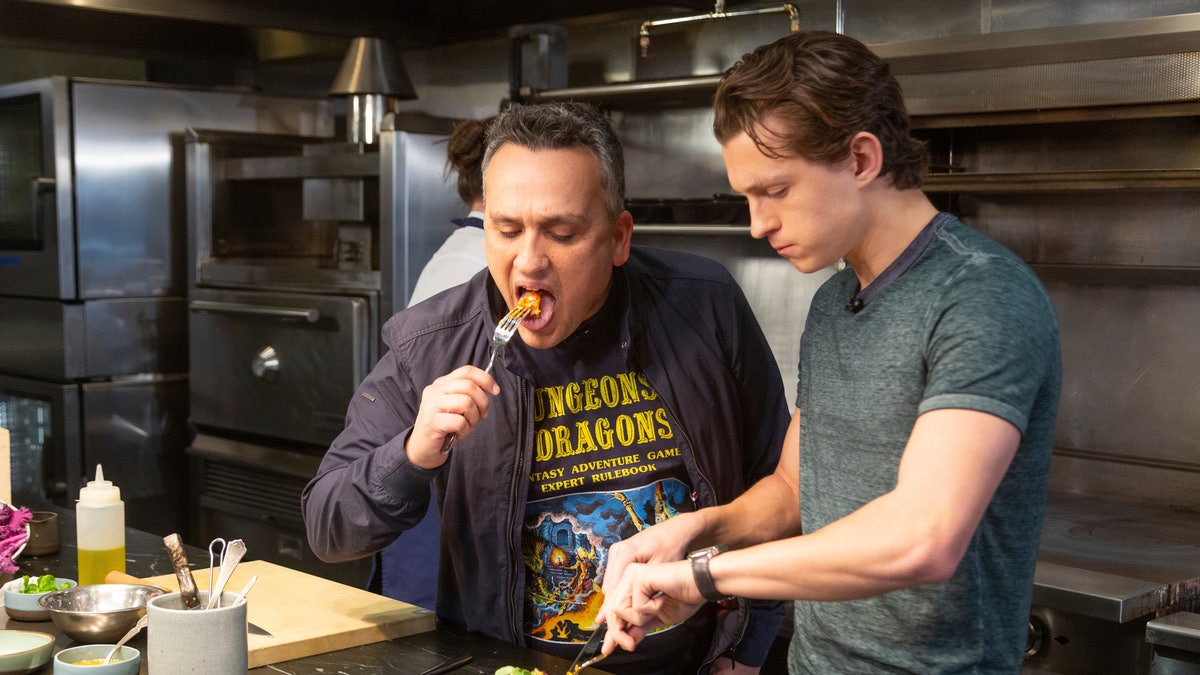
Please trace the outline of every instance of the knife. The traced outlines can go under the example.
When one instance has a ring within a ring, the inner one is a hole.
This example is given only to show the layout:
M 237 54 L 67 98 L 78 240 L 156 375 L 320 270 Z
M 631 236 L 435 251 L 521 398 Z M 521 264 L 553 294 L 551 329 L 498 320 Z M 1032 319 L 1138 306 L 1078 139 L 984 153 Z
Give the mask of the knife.
M 424 671 L 419 675 L 443 675 L 452 671 L 469 663 L 474 659 L 469 655 L 455 660 L 450 660 Z
M 607 630 L 607 624 L 603 623 L 596 629 L 566 672 L 566 675 L 576 675 L 584 669 L 604 659 L 606 655 L 599 653 L 604 641 Z
M 193 609 L 199 607 L 200 603 L 197 589 L 188 562 L 179 533 L 173 533 L 162 539 L 168 551 L 171 563 L 177 576 L 181 598 L 186 609 Z

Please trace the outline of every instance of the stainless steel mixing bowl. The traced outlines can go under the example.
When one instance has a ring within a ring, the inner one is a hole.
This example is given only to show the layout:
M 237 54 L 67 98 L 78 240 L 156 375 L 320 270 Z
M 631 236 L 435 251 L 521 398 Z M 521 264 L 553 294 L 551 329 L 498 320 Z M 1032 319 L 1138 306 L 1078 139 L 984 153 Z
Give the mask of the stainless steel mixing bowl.
M 77 642 L 86 644 L 105 643 L 114 643 L 131 628 L 146 611 L 146 606 L 149 599 L 166 591 L 155 586 L 134 584 L 98 584 L 76 587 L 50 593 L 38 599 L 39 606 L 47 610 L 53 623 L 68 636 Z

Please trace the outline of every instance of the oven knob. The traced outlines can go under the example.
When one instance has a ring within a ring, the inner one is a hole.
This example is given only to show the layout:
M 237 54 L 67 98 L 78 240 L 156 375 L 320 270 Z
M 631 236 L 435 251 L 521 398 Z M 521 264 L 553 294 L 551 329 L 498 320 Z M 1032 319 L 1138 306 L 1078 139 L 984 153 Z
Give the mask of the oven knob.
M 1042 650 L 1045 643 L 1045 638 L 1047 629 L 1045 624 L 1042 619 L 1032 614 L 1029 619 L 1027 642 L 1025 652 L 1025 657 L 1030 657 L 1038 655 Z
M 268 383 L 272 383 L 277 379 L 280 366 L 279 358 L 275 349 L 271 346 L 266 346 L 257 353 L 252 361 L 251 366 L 252 373 L 257 377 Z

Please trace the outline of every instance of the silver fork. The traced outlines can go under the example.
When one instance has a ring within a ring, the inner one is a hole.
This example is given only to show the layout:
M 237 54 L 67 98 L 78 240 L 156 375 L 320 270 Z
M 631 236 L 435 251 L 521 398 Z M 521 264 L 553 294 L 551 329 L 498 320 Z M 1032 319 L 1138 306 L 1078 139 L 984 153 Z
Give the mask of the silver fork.
M 515 334 L 522 321 L 530 314 L 530 310 L 524 306 L 518 305 L 502 318 L 498 324 L 493 335 L 491 355 L 485 369 L 486 373 L 491 374 L 497 357 L 505 348 Z M 442 448 L 442 454 L 448 454 L 457 440 L 457 435 L 449 435 L 445 438 Z

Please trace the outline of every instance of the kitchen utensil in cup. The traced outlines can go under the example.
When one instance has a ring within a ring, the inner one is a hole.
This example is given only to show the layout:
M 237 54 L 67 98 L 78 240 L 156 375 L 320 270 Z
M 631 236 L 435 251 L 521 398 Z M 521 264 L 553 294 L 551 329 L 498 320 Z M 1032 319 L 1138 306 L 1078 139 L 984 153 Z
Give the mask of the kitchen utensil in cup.
M 189 610 L 178 592 L 153 598 L 148 607 L 149 622 L 147 652 L 150 675 L 213 674 L 234 675 L 248 671 L 247 619 L 247 602 L 236 593 L 228 592 L 223 594 L 220 606 L 214 609 Z M 208 591 L 200 591 L 200 599 L 202 606 L 208 602 Z
M 182 596 L 188 608 L 196 608 L 201 606 L 197 591 L 197 587 L 190 569 L 186 554 L 183 547 L 182 539 L 178 533 L 173 533 L 163 538 L 172 566 L 176 574 Z
M 224 556 L 227 545 L 226 540 L 218 537 L 211 541 L 208 548 L 210 561 L 208 587 L 211 591 L 214 587 L 214 581 L 215 579 L 214 570 L 223 565 Z
M 215 586 L 210 586 L 209 601 L 205 608 L 210 610 L 220 606 L 223 596 L 224 589 L 237 566 L 247 551 L 244 541 L 239 538 L 229 542 L 221 557 L 221 568 Z
M 246 584 L 241 591 L 237 593 L 237 596 L 239 601 L 245 597 L 251 589 L 258 579 L 258 575 L 253 575 Z

